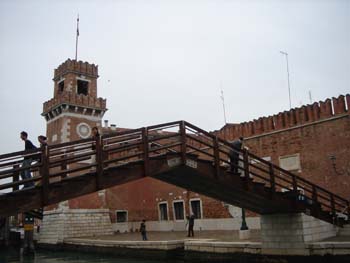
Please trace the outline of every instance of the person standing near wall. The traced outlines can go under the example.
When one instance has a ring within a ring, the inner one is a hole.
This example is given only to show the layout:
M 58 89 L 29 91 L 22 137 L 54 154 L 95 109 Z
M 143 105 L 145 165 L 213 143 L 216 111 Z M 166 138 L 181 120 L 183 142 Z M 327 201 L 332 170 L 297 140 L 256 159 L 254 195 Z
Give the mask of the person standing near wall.
M 143 241 L 147 241 L 148 240 L 147 237 L 146 230 L 146 226 L 145 222 L 147 221 L 143 220 L 142 221 L 140 227 L 140 231 L 142 238 Z
M 188 233 L 187 237 L 194 237 L 194 222 L 195 218 L 194 214 L 191 214 L 191 216 L 187 216 L 187 221 L 186 226 L 188 223 Z
M 244 139 L 243 137 L 239 137 L 239 139 L 232 142 L 231 144 L 232 148 L 229 154 L 230 159 L 231 171 L 235 174 L 240 174 L 240 171 L 238 170 L 238 166 L 240 150 L 242 149 Z

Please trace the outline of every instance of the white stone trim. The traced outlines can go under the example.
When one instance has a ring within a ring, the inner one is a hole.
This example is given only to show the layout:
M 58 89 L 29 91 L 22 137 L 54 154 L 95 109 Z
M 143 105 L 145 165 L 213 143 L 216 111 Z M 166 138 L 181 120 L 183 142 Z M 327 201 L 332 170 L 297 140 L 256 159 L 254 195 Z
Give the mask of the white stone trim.
M 89 124 L 88 124 L 84 122 L 80 122 L 76 127 L 76 132 L 81 138 L 85 139 L 90 137 L 91 135 L 91 130 L 92 130 Z M 84 126 L 87 128 L 87 134 L 85 135 L 80 132 L 80 127 L 81 127 Z
M 212 231 L 221 230 L 226 231 L 235 230 L 239 230 L 242 222 L 241 217 L 234 218 L 210 219 L 196 219 L 194 226 L 194 231 Z M 162 232 L 167 231 L 186 231 L 186 221 L 171 221 L 173 220 L 165 221 L 156 221 L 147 221 L 147 231 L 158 231 Z M 136 231 L 139 227 L 141 222 L 133 222 L 129 221 L 127 226 L 120 224 L 113 223 L 113 228 L 115 232 Z M 248 227 L 252 230 L 252 229 L 256 230 L 260 229 L 260 217 L 247 217 L 246 219 Z
M 85 81 L 91 83 L 91 80 L 88 79 L 87 80 L 83 74 L 82 77 L 78 77 L 77 75 L 76 80 L 78 80 Z
M 287 155 L 279 156 L 279 166 L 284 169 L 288 171 L 296 171 L 301 172 L 301 168 L 300 153 L 294 153 L 296 154 L 291 154 Z M 290 163 L 291 161 L 294 163 Z M 289 159 L 289 163 L 288 162 Z
M 66 112 L 62 113 L 58 116 L 54 117 L 48 121 L 47 120 L 47 124 L 48 124 L 56 120 L 57 119 L 64 117 L 73 117 L 85 119 L 89 121 L 98 122 L 102 120 L 102 116 L 91 116 L 79 114 L 77 113 Z

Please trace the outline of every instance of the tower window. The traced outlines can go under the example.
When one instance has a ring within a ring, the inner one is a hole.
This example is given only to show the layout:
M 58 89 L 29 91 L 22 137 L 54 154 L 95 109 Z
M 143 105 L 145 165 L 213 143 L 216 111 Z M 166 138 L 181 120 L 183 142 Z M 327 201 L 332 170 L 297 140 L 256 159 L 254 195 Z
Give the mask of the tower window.
M 64 91 L 64 81 L 62 81 L 58 83 L 58 92 L 61 93 Z
M 87 96 L 85 95 L 88 95 L 88 84 L 90 84 L 86 81 L 81 80 L 77 80 L 77 94 L 81 95 L 80 94 Z

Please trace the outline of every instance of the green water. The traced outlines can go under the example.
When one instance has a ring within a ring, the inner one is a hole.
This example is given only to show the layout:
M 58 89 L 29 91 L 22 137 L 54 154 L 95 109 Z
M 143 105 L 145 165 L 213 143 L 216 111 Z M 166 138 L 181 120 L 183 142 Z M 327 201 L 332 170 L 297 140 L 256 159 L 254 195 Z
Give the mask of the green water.
M 62 252 L 42 251 L 38 251 L 33 255 L 25 256 L 21 255 L 20 251 L 11 249 L 9 250 L 0 250 L 0 263 L 91 263 L 95 262 L 100 263 L 158 263 L 162 262 L 171 263 L 178 263 L 178 261 L 151 260 L 147 259 L 144 260 L 140 259 L 136 259 L 120 258 L 116 256 L 111 256 L 98 254 L 94 254 L 81 252 Z

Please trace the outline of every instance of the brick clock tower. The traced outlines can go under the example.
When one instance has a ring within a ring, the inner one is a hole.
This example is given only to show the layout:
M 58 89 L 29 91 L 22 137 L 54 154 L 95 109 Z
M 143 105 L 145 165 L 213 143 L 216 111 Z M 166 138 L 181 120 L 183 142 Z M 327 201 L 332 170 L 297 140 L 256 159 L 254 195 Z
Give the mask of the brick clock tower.
M 103 116 L 106 111 L 106 99 L 98 98 L 97 93 L 98 66 L 84 62 L 72 60 L 68 59 L 57 68 L 54 72 L 54 95 L 52 99 L 44 103 L 42 116 L 43 115 L 47 122 L 47 135 L 49 144 L 54 144 L 67 142 L 90 137 L 91 133 L 91 128 L 95 126 L 101 127 L 101 121 Z
M 101 128 L 102 117 L 107 110 L 106 105 L 106 99 L 97 97 L 97 88 L 98 66 L 85 62 L 68 59 L 57 68 L 54 72 L 54 93 L 53 98 L 44 103 L 42 116 L 46 119 L 47 125 L 47 136 L 49 145 L 73 141 L 90 137 L 91 133 L 92 127 L 96 126 Z M 98 192 L 76 198 L 46 207 L 44 214 L 39 242 L 52 244 L 61 243 L 65 238 L 96 234 L 101 235 L 112 233 L 112 227 L 109 215 L 109 210 L 104 208 L 105 191 L 103 190 Z

